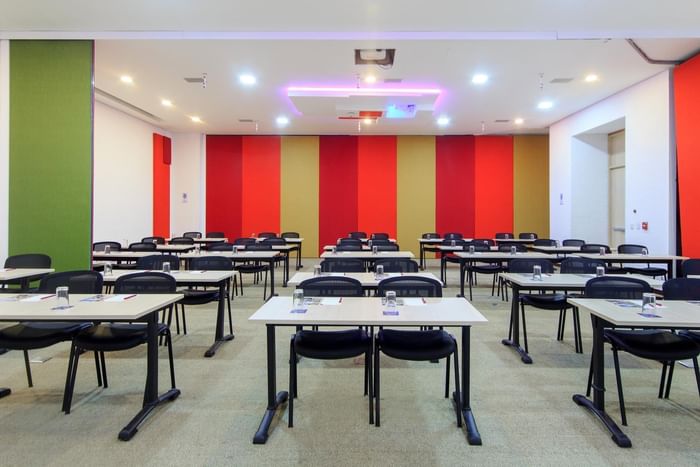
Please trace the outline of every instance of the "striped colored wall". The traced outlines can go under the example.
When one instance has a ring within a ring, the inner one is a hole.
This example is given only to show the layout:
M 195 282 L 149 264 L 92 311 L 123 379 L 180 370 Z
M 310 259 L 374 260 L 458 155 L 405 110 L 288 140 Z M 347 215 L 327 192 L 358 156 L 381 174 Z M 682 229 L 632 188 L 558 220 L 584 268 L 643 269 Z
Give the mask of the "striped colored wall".
M 513 141 L 513 228 L 515 232 L 536 232 L 543 237 L 549 237 L 549 136 L 532 135 L 534 136 L 514 136 Z
M 206 230 L 223 230 L 230 239 L 262 231 L 297 231 L 305 238 L 304 254 L 312 257 L 325 245 L 335 243 L 338 237 L 347 235 L 349 231 L 386 232 L 397 239 L 402 248 L 418 252 L 417 238 L 424 232 L 461 232 L 468 237 L 491 237 L 498 231 L 518 232 L 517 225 L 523 225 L 545 237 L 548 231 L 548 218 L 528 219 L 529 211 L 547 212 L 548 198 L 530 194 L 531 187 L 546 186 L 547 169 L 538 165 L 535 171 L 521 165 L 531 159 L 539 163 L 548 161 L 546 137 L 507 136 L 207 136 L 206 213 Z M 528 143 L 531 139 L 544 138 L 545 144 Z M 518 195 L 527 198 L 527 203 L 515 202 Z
M 58 270 L 87 269 L 91 267 L 92 219 L 92 183 L 93 161 L 92 147 L 93 63 L 94 50 L 92 41 L 15 41 L 10 42 L 10 97 L 9 198 L 9 254 L 34 253 L 45 253 L 52 257 L 54 268 Z
M 170 177 L 171 155 L 171 138 L 155 133 L 153 135 L 153 236 L 170 237 Z

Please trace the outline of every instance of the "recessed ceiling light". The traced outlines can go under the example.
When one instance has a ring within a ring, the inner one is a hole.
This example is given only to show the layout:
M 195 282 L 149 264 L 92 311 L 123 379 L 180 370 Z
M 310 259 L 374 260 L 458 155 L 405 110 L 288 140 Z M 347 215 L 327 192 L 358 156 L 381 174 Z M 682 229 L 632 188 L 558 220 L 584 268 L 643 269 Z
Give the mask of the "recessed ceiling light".
M 371 124 L 373 123 L 373 119 L 371 118 L 364 118 L 363 121 L 363 123 L 367 124 Z
M 239 75 L 239 82 L 244 85 L 249 86 L 255 85 L 257 81 L 256 77 L 254 75 L 248 74 L 241 74 L 243 75 Z
M 172 107 L 173 105 L 172 101 L 167 99 L 162 99 L 161 102 L 162 105 L 166 107 Z
M 279 116 L 276 118 L 276 122 L 278 126 L 286 126 L 289 122 L 289 121 L 288 117 L 284 116 Z
M 377 80 L 377 78 L 376 77 L 372 75 L 369 75 L 364 78 L 365 83 L 372 84 L 376 82 Z
M 598 81 L 599 79 L 598 75 L 594 74 L 588 74 L 585 78 L 585 82 L 586 82 L 590 83 Z
M 450 122 L 450 118 L 445 116 L 444 116 L 437 118 L 437 124 L 441 126 L 447 126 Z
M 131 76 L 127 75 L 124 75 L 120 77 L 121 82 L 128 84 L 133 84 L 133 79 Z
M 472 80 L 471 80 L 473 84 L 480 85 L 487 83 L 489 79 L 488 75 L 479 73 L 473 75 Z
M 515 124 L 518 125 L 522 125 L 524 123 L 524 119 L 522 118 L 515 118 L 514 121 Z
M 544 100 L 542 101 L 541 101 L 537 104 L 537 108 L 541 110 L 547 110 L 552 108 L 553 107 L 553 103 L 552 101 Z
M 202 123 L 202 121 L 200 117 L 198 116 L 191 116 L 190 118 L 192 122 L 197 123 Z

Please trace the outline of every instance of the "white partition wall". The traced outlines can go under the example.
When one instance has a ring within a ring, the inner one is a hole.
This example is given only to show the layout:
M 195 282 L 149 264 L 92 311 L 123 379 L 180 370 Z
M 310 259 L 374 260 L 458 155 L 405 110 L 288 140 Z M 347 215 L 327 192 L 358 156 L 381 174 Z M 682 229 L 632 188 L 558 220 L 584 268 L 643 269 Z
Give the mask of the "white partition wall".
M 626 136 L 625 214 L 626 242 L 647 245 L 653 253 L 675 253 L 676 216 L 675 211 L 675 166 L 674 143 L 671 125 L 671 93 L 670 72 L 665 71 L 564 119 L 550 126 L 550 231 L 552 238 L 583 238 L 590 241 L 607 240 L 607 233 L 592 224 L 602 222 L 603 215 L 588 217 L 582 215 L 584 210 L 590 210 L 593 203 L 603 201 L 597 199 L 603 182 L 589 173 L 582 165 L 587 154 L 595 159 L 595 152 L 605 152 L 605 162 L 607 167 L 607 150 L 596 149 L 602 142 L 591 144 L 596 131 L 623 119 Z M 604 210 L 605 226 L 607 230 L 607 199 L 599 210 Z M 648 230 L 641 229 L 643 222 L 647 222 Z M 607 197 L 607 174 L 604 189 Z
M 0 264 L 3 264 L 8 254 L 8 235 L 9 213 L 9 40 L 3 40 L 0 40 Z
M 178 235 L 186 231 L 200 231 L 205 233 L 204 210 L 205 195 L 203 185 L 205 178 L 205 135 L 197 133 L 174 133 L 172 137 L 171 193 L 171 231 Z

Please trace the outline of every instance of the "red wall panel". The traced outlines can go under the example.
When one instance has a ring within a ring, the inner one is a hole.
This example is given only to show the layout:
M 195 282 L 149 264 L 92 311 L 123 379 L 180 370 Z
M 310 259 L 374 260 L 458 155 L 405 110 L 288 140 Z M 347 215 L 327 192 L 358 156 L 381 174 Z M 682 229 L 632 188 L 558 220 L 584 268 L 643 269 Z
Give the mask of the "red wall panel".
M 242 145 L 242 204 L 241 209 L 242 219 L 241 223 L 243 236 L 247 236 L 265 231 L 280 233 L 280 161 L 281 140 L 279 136 L 243 136 Z
M 206 231 L 223 231 L 228 239 L 232 240 L 241 236 L 242 174 L 242 136 L 208 135 L 206 139 Z
M 347 236 L 349 232 L 357 229 L 358 213 L 358 141 L 356 136 L 320 136 L 319 141 L 319 249 L 328 244 L 335 244 L 338 237 Z
M 396 148 L 396 136 L 359 136 L 358 141 L 358 209 L 357 222 L 358 230 L 364 231 L 369 234 L 373 232 L 387 232 L 392 238 L 396 238 L 397 206 L 397 186 L 396 175 L 397 171 Z
M 474 236 L 475 214 L 475 147 L 474 136 L 437 136 L 436 141 L 436 230 L 441 234 L 448 232 L 460 232 L 466 237 Z
M 496 232 L 513 232 L 513 136 L 476 136 L 475 141 L 475 237 L 482 238 L 492 238 Z
M 153 235 L 166 237 L 170 237 L 170 165 L 165 161 L 170 161 L 171 157 L 171 139 L 154 132 L 153 140 Z
M 700 54 L 675 69 L 673 74 L 674 84 L 675 114 L 677 154 L 678 185 L 682 255 L 700 258 L 700 208 L 697 201 L 700 197 L 700 186 L 697 182 L 697 175 L 700 171 L 700 121 L 697 116 L 700 112 Z

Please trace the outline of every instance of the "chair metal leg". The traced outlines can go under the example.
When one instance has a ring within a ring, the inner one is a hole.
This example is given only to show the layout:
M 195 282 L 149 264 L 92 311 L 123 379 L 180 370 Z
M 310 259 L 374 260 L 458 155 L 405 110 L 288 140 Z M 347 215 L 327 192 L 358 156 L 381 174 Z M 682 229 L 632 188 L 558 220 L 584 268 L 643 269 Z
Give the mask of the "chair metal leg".
M 593 359 L 592 355 L 590 360 L 589 367 L 589 373 L 588 377 L 586 393 L 586 397 L 590 398 L 591 394 L 592 385 L 593 373 Z
M 694 371 L 696 379 L 696 383 L 698 388 L 698 392 L 700 396 L 700 370 L 698 366 L 698 361 L 697 357 L 696 357 L 692 359 L 694 366 Z
M 267 290 L 268 276 L 268 272 L 269 271 L 265 270 L 264 287 L 264 291 L 263 300 L 265 301 L 267 297 L 266 294 Z
M 580 324 L 580 316 L 578 307 L 574 307 L 573 310 L 574 329 L 574 333 L 576 348 L 576 353 L 583 353 L 581 329 Z
M 99 352 L 98 351 L 94 351 L 95 366 L 98 386 L 102 386 L 102 372 L 101 368 Z
M 28 387 L 33 387 L 33 382 L 30 364 L 29 355 L 27 350 L 23 350 L 25 366 L 27 377 L 28 383 Z
M 672 362 L 668 362 L 669 369 L 668 376 L 666 383 L 666 386 L 664 398 L 668 399 L 670 395 L 671 386 L 672 382 L 673 374 L 675 366 L 675 361 L 670 361 Z
M 106 368 L 105 355 L 103 351 L 100 351 L 100 356 L 101 368 L 102 376 L 103 388 L 107 388 L 108 386 L 107 373 Z
M 71 342 L 70 354 L 69 355 L 68 365 L 66 379 L 64 389 L 64 394 L 62 411 L 66 412 L 66 406 L 67 396 L 71 388 L 71 382 L 72 368 L 74 364 L 75 355 L 76 351 L 75 345 Z M 98 375 L 99 378 L 99 372 Z
M 173 355 L 172 342 L 171 333 L 168 328 L 165 332 L 165 336 L 167 344 L 168 350 L 169 364 L 171 380 L 171 388 L 174 389 L 176 388 L 175 376 L 174 361 Z
M 186 335 L 187 335 L 186 316 L 185 312 L 185 308 L 184 304 L 181 304 L 182 321 L 183 327 L 183 334 Z
M 369 423 L 374 425 L 374 393 L 373 386 L 372 363 L 372 359 L 373 355 L 372 348 L 372 344 L 370 343 L 369 347 L 365 353 L 365 361 L 366 373 L 369 379 L 368 383 L 369 387 Z
M 176 332 L 179 336 L 180 332 L 180 325 L 179 314 L 177 310 L 177 303 L 175 306 L 175 316 Z M 172 314 L 172 310 L 169 314 L 168 320 L 166 324 L 170 327 L 171 327 L 172 319 L 171 320 Z
M 560 311 L 558 323 L 558 329 L 557 338 L 558 342 L 563 340 L 565 326 L 566 316 L 566 309 L 562 308 Z
M 612 349 L 613 353 L 617 385 L 621 416 L 623 426 L 627 426 L 626 415 L 623 392 L 622 387 L 620 370 L 619 363 L 618 352 L 617 348 L 613 347 Z
M 524 344 L 525 352 L 529 354 L 528 345 L 527 335 L 526 324 L 524 306 L 524 305 L 521 301 L 521 318 L 523 333 Z
M 380 350 L 378 345 L 375 345 L 374 350 L 374 387 L 375 409 L 375 426 L 378 427 L 380 426 Z
M 450 375 L 450 356 L 449 354 L 446 358 L 446 368 L 445 389 L 445 398 L 449 398 Z
M 229 333 L 233 335 L 232 313 L 231 310 L 231 298 L 228 292 L 227 293 L 226 297 L 228 314 L 229 326 Z
M 454 362 L 455 384 L 456 393 L 457 397 L 456 398 L 455 405 L 457 420 L 457 426 L 462 428 L 462 399 L 460 378 L 459 369 L 459 362 L 458 349 L 455 341 Z M 449 363 L 449 356 L 448 361 Z
M 74 359 L 73 363 L 71 367 L 71 372 L 69 380 L 66 385 L 66 389 L 64 395 L 63 410 L 65 414 L 69 414 L 70 412 L 75 383 L 77 375 L 77 369 L 81 352 L 76 348 L 74 352 Z
M 662 369 L 660 381 L 659 386 L 658 398 L 663 398 L 664 389 L 666 380 L 667 372 L 668 362 L 661 362 L 662 364 Z
M 296 391 L 296 367 L 297 363 L 296 354 L 294 348 L 294 337 L 291 338 L 290 345 L 290 357 L 289 362 L 290 366 L 289 375 L 289 386 L 288 409 L 288 427 L 293 427 L 294 404 L 294 400 L 297 396 Z

